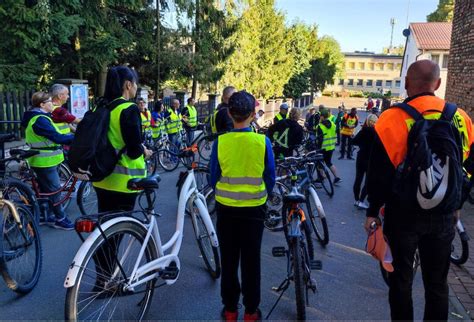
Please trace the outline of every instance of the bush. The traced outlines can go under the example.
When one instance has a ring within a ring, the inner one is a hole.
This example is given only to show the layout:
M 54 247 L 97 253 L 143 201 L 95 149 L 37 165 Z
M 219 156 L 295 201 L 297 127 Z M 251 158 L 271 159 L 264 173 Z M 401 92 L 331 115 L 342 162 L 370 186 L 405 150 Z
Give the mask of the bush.
M 378 98 L 382 99 L 382 98 L 386 97 L 382 94 L 377 92 L 363 92 L 364 97 Z
M 329 91 L 323 91 L 322 95 L 325 96 L 331 97 L 333 94 L 333 92 Z
M 361 98 L 365 97 L 363 92 L 361 91 L 349 91 L 349 96 L 352 97 Z

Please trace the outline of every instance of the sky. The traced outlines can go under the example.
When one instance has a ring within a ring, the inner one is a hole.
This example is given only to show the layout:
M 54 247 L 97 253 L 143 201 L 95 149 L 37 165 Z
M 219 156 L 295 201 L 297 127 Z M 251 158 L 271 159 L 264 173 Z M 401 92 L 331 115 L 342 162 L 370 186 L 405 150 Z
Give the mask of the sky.
M 352 52 L 356 50 L 366 50 L 380 53 L 384 47 L 388 47 L 390 43 L 391 31 L 390 19 L 395 18 L 396 22 L 393 35 L 393 46 L 405 45 L 405 38 L 401 33 L 407 26 L 407 11 L 408 13 L 408 22 L 426 22 L 426 16 L 437 8 L 439 0 L 276 0 L 276 8 L 283 11 L 286 15 L 286 20 L 290 23 L 297 19 L 309 24 L 318 24 L 318 36 L 327 35 L 333 36 L 339 43 L 343 52 Z

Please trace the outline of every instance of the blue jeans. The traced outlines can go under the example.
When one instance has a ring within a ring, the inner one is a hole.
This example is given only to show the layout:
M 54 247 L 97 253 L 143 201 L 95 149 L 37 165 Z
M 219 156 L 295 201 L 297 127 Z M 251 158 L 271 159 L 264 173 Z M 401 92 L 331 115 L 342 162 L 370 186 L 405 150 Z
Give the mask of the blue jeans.
M 190 146 L 194 139 L 194 131 L 196 130 L 189 128 L 187 128 L 186 131 L 188 143 L 188 146 Z
M 61 185 L 58 170 L 58 166 L 52 166 L 54 167 L 40 168 L 33 168 L 37 176 L 37 181 L 39 185 L 40 191 L 43 193 L 49 193 L 57 191 L 61 189 Z M 53 206 L 53 211 L 55 215 L 58 220 L 64 218 L 65 214 L 62 209 L 62 205 Z M 58 203 L 61 199 L 61 192 L 59 192 L 49 197 L 52 204 Z

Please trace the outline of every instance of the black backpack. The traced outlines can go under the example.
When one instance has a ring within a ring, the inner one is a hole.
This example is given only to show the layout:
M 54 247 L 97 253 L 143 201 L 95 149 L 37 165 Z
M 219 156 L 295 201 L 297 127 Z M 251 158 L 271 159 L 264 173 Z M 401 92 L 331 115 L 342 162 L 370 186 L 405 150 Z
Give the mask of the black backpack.
M 397 168 L 394 182 L 393 191 L 402 209 L 407 209 L 410 213 L 431 214 L 449 214 L 460 207 L 463 181 L 462 162 L 462 145 L 460 133 L 452 121 L 457 109 L 454 104 L 446 103 L 441 116 L 438 120 L 425 119 L 415 108 L 405 103 L 393 105 L 403 110 L 415 120 L 415 122 L 409 132 L 407 141 L 408 147 L 407 154 L 403 162 Z
M 117 152 L 108 139 L 108 135 L 111 110 L 120 104 L 126 102 L 125 100 L 116 100 L 111 104 L 107 104 L 102 101 L 98 102 L 98 107 L 94 110 L 87 111 L 78 126 L 68 154 L 68 163 L 73 173 L 78 177 L 84 180 L 96 181 L 100 181 L 112 173 L 119 159 L 125 148 Z

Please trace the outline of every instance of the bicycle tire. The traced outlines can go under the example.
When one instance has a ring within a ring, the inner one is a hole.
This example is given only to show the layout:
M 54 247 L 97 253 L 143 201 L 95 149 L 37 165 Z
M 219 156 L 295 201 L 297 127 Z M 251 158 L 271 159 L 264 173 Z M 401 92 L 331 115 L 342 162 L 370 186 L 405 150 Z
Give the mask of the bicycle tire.
M 85 216 L 98 213 L 98 203 L 96 191 L 93 187 L 92 182 L 88 181 L 82 181 L 78 188 L 77 197 L 77 203 L 80 211 L 83 216 Z
M 311 227 L 315 234 L 319 242 L 322 246 L 326 246 L 329 241 L 329 234 L 327 222 L 326 217 L 321 217 L 318 210 L 316 206 L 317 203 L 313 196 L 310 192 L 310 188 L 315 190 L 315 187 L 311 184 L 310 187 L 305 191 L 306 199 L 307 216 L 311 224 Z
M 453 264 L 458 265 L 458 266 L 464 264 L 468 260 L 469 256 L 469 248 L 468 239 L 466 235 L 465 237 L 466 232 L 464 232 L 460 234 L 456 228 L 455 230 L 455 236 L 453 241 L 451 245 L 451 249 L 450 260 Z M 460 251 L 459 253 L 459 249 L 460 247 Z
M 212 150 L 212 144 L 213 140 L 211 140 L 209 136 L 203 136 L 197 142 L 199 157 L 206 161 L 209 161 Z
M 149 159 L 145 160 L 147 168 L 147 176 L 150 176 L 155 174 L 156 173 L 158 161 L 157 160 L 157 153 L 154 152 L 150 157 Z
M 60 200 L 62 200 L 66 197 L 69 192 L 69 190 L 65 185 L 68 180 L 70 185 L 73 183 L 73 178 L 71 178 L 73 175 L 71 171 L 68 166 L 64 163 L 60 163 L 58 167 L 58 172 L 60 180 L 61 190 L 60 194 L 61 194 Z M 65 212 L 68 207 L 72 199 L 70 195 L 69 198 L 65 199 L 63 203 L 61 205 L 63 211 Z
M 210 214 L 212 219 L 214 219 L 215 209 L 215 193 L 213 189 L 210 184 L 210 170 L 206 167 L 199 167 L 194 169 L 193 169 L 196 182 L 197 188 L 200 193 L 204 195 L 208 209 L 209 214 Z M 181 172 L 184 174 L 178 179 L 177 188 L 177 198 L 179 199 L 182 187 L 187 177 L 188 172 Z
M 135 222 L 129 221 L 122 221 L 110 227 L 104 231 L 107 241 L 102 234 L 93 242 L 86 255 L 82 263 L 75 263 L 80 266 L 75 285 L 67 289 L 65 304 L 65 320 L 99 320 L 107 318 L 109 320 L 142 320 L 148 311 L 154 292 L 156 278 L 136 287 L 135 292 L 125 293 L 120 289 L 122 285 L 116 276 L 112 281 L 97 281 L 95 277 L 100 276 L 107 278 L 111 277 L 107 271 L 111 271 L 116 269 L 115 263 L 108 264 L 114 268 L 100 267 L 101 272 L 97 272 L 97 266 L 100 266 L 94 258 L 105 258 L 97 255 L 98 251 L 106 252 L 104 247 L 105 243 L 112 244 L 120 249 L 120 245 L 127 244 L 125 248 L 130 247 L 129 255 L 134 256 L 138 254 L 147 233 L 146 229 L 142 226 Z M 93 301 L 97 300 L 101 303 L 97 303 L 100 309 L 102 315 L 108 308 L 101 305 L 104 296 L 109 299 L 104 305 L 112 303 L 116 294 L 115 301 L 117 302 L 111 315 L 107 317 L 100 317 L 86 316 L 87 312 L 82 313 L 86 309 L 96 312 Z M 157 258 L 157 253 L 154 241 L 151 239 L 146 248 L 142 260 L 146 261 L 140 265 L 148 263 Z M 127 259 L 120 258 L 123 269 L 130 274 L 136 261 L 135 257 L 127 263 Z M 90 301 L 84 304 L 83 310 L 79 310 L 78 303 L 82 304 L 85 300 L 80 299 L 80 290 L 83 285 L 85 295 Z M 133 243 L 126 244 L 126 234 L 138 241 L 137 248 L 132 249 Z M 91 291 L 95 291 L 97 295 L 93 296 Z M 89 282 L 83 280 L 86 278 L 90 278 Z M 131 311 L 137 309 L 136 315 Z M 126 280 L 130 276 L 126 276 L 122 279 Z M 129 303 L 135 299 L 136 303 Z M 118 276 L 122 276 L 120 270 Z M 109 283 L 115 283 L 110 287 Z M 110 255 L 110 247 L 108 251 Z
M 17 210 L 21 223 L 21 227 L 16 223 L 10 210 L 5 217 L 5 211 L 0 219 L 0 272 L 7 285 L 8 288 L 20 294 L 25 294 L 30 292 L 37 284 L 41 273 L 42 261 L 42 249 L 39 230 L 35 219 L 27 207 L 19 205 Z M 31 263 L 27 262 L 29 258 L 33 259 Z
M 295 290 L 297 314 L 297 320 L 301 321 L 306 319 L 306 302 L 305 298 L 306 294 L 306 286 L 304 280 L 304 274 L 303 259 L 304 254 L 301 254 L 302 247 L 301 242 L 299 238 L 294 238 L 290 244 L 290 251 L 292 258 L 292 263 L 293 275 Z
M 193 205 L 193 216 L 195 216 L 195 220 L 193 220 L 193 225 L 194 231 L 200 252 L 208 272 L 213 279 L 219 278 L 221 273 L 221 267 L 220 262 L 219 251 L 218 247 L 212 245 L 210 237 L 210 233 L 205 225 L 198 207 L 195 205 Z
M 169 153 L 171 152 L 175 154 L 179 152 L 177 147 L 172 143 L 171 142 L 168 142 L 164 143 L 162 148 L 157 151 L 159 164 L 165 171 L 170 172 L 174 171 L 178 166 L 180 161 L 178 157 Z
M 329 197 L 332 198 L 334 194 L 334 187 L 327 166 L 321 163 L 317 166 L 318 178 L 319 178 L 324 190 L 325 190 Z M 324 175 L 322 175 L 320 171 L 322 171 Z
M 36 195 L 31 186 L 17 179 L 13 178 L 9 178 L 0 181 L 0 184 L 3 195 L 3 199 L 4 198 L 13 202 L 17 205 L 25 205 L 30 211 L 35 219 L 37 223 L 39 223 L 40 213 L 40 208 L 37 199 Z
M 283 227 L 282 215 L 283 207 L 283 196 L 290 191 L 287 186 L 280 182 L 276 182 L 272 192 L 267 199 L 266 205 L 267 207 L 265 214 L 264 227 L 271 231 L 281 231 Z

